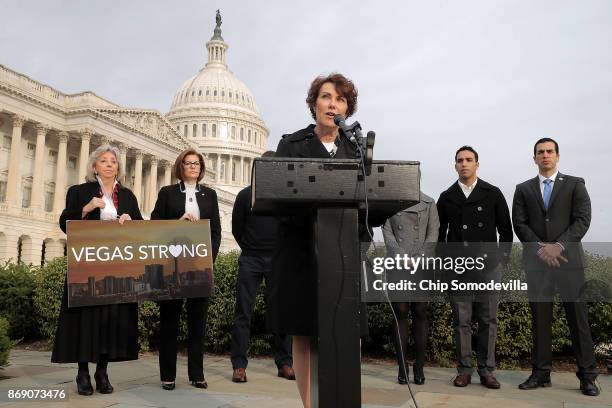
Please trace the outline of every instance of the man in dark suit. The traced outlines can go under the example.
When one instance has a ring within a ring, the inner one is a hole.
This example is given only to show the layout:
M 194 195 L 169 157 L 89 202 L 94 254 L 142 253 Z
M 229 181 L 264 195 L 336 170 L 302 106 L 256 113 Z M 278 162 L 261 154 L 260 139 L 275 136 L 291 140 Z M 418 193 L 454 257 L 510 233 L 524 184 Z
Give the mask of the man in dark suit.
M 551 386 L 550 375 L 552 364 L 552 301 L 556 290 L 560 294 L 568 323 L 578 366 L 577 376 L 580 380 L 580 387 L 584 395 L 595 396 L 600 393 L 595 383 L 597 374 L 596 363 L 585 303 L 580 300 L 579 290 L 584 282 L 585 259 L 580 241 L 587 231 L 591 220 L 591 204 L 583 178 L 565 175 L 558 172 L 559 148 L 557 142 L 549 138 L 542 138 L 534 145 L 534 161 L 539 170 L 538 176 L 517 185 L 513 202 L 513 221 L 516 234 L 523 244 L 523 264 L 526 272 L 532 317 L 533 342 L 532 373 L 528 379 L 519 385 L 520 390 Z
M 241 383 L 247 382 L 246 370 L 248 363 L 247 352 L 250 335 L 251 318 L 255 304 L 256 295 L 262 280 L 266 279 L 267 291 L 269 291 L 269 281 L 272 265 L 272 255 L 277 245 L 278 233 L 278 218 L 274 216 L 254 215 L 251 211 L 251 185 L 238 192 L 232 215 L 232 233 L 241 249 L 241 254 L 238 261 L 238 273 L 236 281 L 236 300 L 231 347 L 231 360 L 233 368 L 232 382 Z M 295 380 L 291 350 L 291 336 L 276 333 L 273 335 L 275 360 L 278 370 L 278 376 L 291 380 Z M 261 157 L 274 157 L 275 151 L 267 151 Z M 268 302 L 270 294 L 268 292 L 266 297 Z M 273 305 L 268 304 L 268 311 Z
M 502 252 L 508 255 L 513 237 L 509 210 L 505 199 L 500 189 L 478 178 L 476 174 L 479 166 L 478 154 L 471 146 L 463 146 L 455 153 L 455 166 L 459 179 L 440 195 L 437 205 L 440 221 L 439 241 L 449 243 L 486 243 L 476 244 L 479 248 L 498 242 L 498 233 Z M 456 386 L 464 387 L 471 383 L 472 370 L 472 333 L 471 328 L 472 316 L 478 323 L 477 362 L 481 384 L 494 390 L 501 386 L 493 374 L 495 367 L 495 346 L 497 330 L 497 319 L 498 295 L 494 293 L 487 295 L 481 295 L 477 298 L 463 296 L 459 299 L 455 294 L 452 299 L 453 321 L 458 362 L 457 366 L 458 374 L 452 383 Z M 502 256 L 491 256 L 487 263 L 487 270 L 500 274 L 499 263 L 504 260 Z M 467 279 L 471 280 L 477 277 L 472 273 Z M 473 245 L 467 250 L 474 254 Z

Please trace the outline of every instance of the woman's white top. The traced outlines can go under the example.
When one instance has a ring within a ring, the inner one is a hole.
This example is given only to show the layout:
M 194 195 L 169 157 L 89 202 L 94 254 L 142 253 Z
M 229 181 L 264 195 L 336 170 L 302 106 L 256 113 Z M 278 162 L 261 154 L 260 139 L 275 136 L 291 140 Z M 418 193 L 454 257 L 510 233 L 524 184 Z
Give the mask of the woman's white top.
M 200 219 L 200 212 L 198 204 L 196 199 L 197 189 L 197 183 L 189 184 L 184 182 L 185 188 L 185 212 L 190 214 L 197 219 Z
M 115 187 L 119 182 L 115 181 L 113 188 L 110 192 L 106 192 L 101 181 L 98 176 L 99 183 L 103 194 L 102 198 L 105 203 L 105 207 L 100 209 L 100 220 L 116 220 L 118 217 L 118 213 L 113 201 L 112 195 L 114 191 Z

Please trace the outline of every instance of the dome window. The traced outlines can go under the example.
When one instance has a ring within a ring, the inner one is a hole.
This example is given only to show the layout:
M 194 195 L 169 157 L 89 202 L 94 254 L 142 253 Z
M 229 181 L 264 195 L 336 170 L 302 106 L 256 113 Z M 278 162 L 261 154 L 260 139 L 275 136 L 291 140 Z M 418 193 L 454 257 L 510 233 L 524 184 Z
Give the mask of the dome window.
M 216 98 L 217 94 L 217 90 L 215 88 L 213 96 L 215 96 Z
M 197 124 L 193 124 L 193 132 L 192 137 L 196 138 L 197 136 Z
M 225 95 L 225 94 L 224 90 L 222 90 L 221 95 L 223 98 Z
M 184 125 L 184 137 L 187 138 L 188 136 L 188 126 L 186 125 Z
M 198 95 L 198 96 L 202 96 L 202 91 L 200 88 Z
M 231 129 L 231 138 L 234 139 L 235 139 L 235 126 L 232 126 Z
M 206 124 L 202 124 L 202 137 L 206 137 L 207 135 L 207 126 Z
M 192 90 L 191 96 L 193 96 L 191 97 L 195 96 L 195 90 Z
M 216 124 L 212 124 L 212 137 L 217 137 L 216 130 L 217 132 Z
M 206 89 L 206 96 L 209 96 L 209 89 Z
M 232 98 L 232 93 L 233 92 L 229 91 L 229 98 Z
M 240 128 L 240 140 L 243 141 L 244 139 L 244 128 Z
M 248 143 L 251 143 L 251 130 L 249 129 L 247 133 L 248 134 L 248 138 L 247 139 Z

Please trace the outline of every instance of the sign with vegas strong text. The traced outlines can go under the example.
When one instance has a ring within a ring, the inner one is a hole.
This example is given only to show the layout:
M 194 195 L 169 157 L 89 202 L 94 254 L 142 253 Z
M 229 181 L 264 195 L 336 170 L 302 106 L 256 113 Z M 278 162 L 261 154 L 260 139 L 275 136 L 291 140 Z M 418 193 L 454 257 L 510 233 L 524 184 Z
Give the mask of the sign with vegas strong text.
M 78 221 L 67 222 L 67 253 L 68 267 L 67 278 L 69 307 L 162 300 L 211 296 L 213 285 L 213 262 L 209 219 L 192 222 L 181 220 L 126 221 L 122 226 L 116 221 Z

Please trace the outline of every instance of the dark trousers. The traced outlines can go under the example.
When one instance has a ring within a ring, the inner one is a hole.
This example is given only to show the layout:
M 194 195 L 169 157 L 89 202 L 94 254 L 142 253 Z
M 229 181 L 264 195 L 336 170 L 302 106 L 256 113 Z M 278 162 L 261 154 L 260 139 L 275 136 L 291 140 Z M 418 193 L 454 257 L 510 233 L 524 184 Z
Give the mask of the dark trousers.
M 597 366 L 588 318 L 587 304 L 580 301 L 580 295 L 579 291 L 584 281 L 584 269 L 574 269 L 554 270 L 546 269 L 527 273 L 532 319 L 533 348 L 532 353 L 532 369 L 535 376 L 547 378 L 550 374 L 552 363 L 552 333 L 553 303 L 549 300 L 553 298 L 555 291 L 560 294 L 568 325 L 578 369 L 577 376 L 581 378 L 594 380 L 597 376 Z
M 428 327 L 427 312 L 427 303 L 423 302 L 403 302 L 399 303 L 392 303 L 399 325 L 394 327 L 393 340 L 396 353 L 396 357 L 400 372 L 406 377 L 403 364 L 406 360 L 408 341 L 408 316 L 410 311 L 412 318 L 412 335 L 414 340 L 415 350 L 415 367 L 423 368 L 425 359 Z M 400 351 L 400 343 L 403 356 Z
M 488 372 L 492 372 L 495 368 L 495 348 L 497 332 L 497 319 L 498 295 L 485 296 L 481 295 L 479 302 L 465 301 L 458 301 L 452 302 L 453 323 L 454 329 L 457 360 L 457 369 L 459 374 L 473 374 L 472 359 L 472 318 L 474 318 L 478 324 L 476 357 L 477 356 L 478 371 L 479 375 L 484 375 Z
M 238 262 L 239 266 L 236 284 L 236 301 L 231 347 L 231 359 L 233 368 L 246 368 L 248 363 L 247 352 L 250 335 L 250 325 L 257 292 L 264 278 L 267 284 L 271 273 L 271 266 L 272 256 L 258 256 L 241 254 Z M 273 349 L 276 364 L 279 368 L 284 365 L 292 366 L 291 343 L 291 337 L 287 335 L 274 334 Z M 272 306 L 268 302 L 268 307 Z
M 158 302 L 160 310 L 160 330 L 159 361 L 161 381 L 175 381 L 176 376 L 177 342 L 183 299 L 176 299 Z M 203 367 L 205 331 L 209 298 L 188 298 L 186 302 L 188 333 L 188 373 L 189 381 L 204 381 Z

